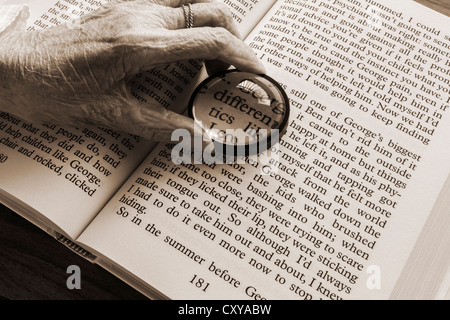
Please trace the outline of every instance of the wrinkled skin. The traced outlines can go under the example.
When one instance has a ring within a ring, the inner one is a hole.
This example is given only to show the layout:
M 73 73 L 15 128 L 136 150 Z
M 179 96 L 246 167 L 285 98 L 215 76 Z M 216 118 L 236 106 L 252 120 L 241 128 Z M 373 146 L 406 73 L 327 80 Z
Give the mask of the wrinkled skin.
M 141 104 L 127 95 L 126 84 L 136 73 L 150 69 L 158 65 L 188 59 L 205 59 L 208 71 L 217 71 L 232 65 L 244 71 L 263 73 L 264 69 L 253 53 L 240 39 L 230 13 L 224 5 L 211 0 L 194 1 L 178 0 L 115 0 L 91 14 L 86 15 L 75 25 L 62 25 L 47 29 L 30 32 L 18 27 L 12 27 L 0 36 L 0 110 L 8 112 L 30 121 L 75 126 L 104 126 L 150 139 L 163 139 L 168 137 L 174 129 L 185 128 L 192 132 L 195 127 L 191 119 L 169 111 L 158 105 Z M 186 30 L 182 4 L 191 3 L 195 13 L 194 28 Z

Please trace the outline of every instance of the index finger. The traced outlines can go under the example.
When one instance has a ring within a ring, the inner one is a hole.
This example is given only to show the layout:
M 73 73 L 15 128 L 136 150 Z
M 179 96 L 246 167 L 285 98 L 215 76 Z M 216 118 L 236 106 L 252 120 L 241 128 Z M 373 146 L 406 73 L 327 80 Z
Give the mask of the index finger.
M 183 5 L 187 5 L 189 3 L 193 4 L 196 3 L 217 3 L 217 1 L 215 0 L 150 0 L 155 4 L 156 4 L 169 7 L 179 7 Z
M 234 66 L 242 71 L 258 73 L 265 73 L 265 69 L 253 50 L 248 47 L 244 42 L 233 35 L 226 29 L 222 28 L 202 27 L 203 28 L 182 29 L 169 31 L 164 38 L 165 45 L 160 52 L 156 53 L 152 42 L 149 42 L 147 48 L 144 44 L 142 50 L 136 51 L 129 57 L 142 63 L 140 70 L 145 70 L 153 65 L 146 65 L 146 61 L 154 61 L 156 54 L 160 63 L 169 63 L 181 60 L 192 59 L 218 60 Z
M 230 31 L 230 32 L 241 40 L 241 36 L 235 23 L 229 7 L 222 3 L 209 1 L 208 3 L 198 3 L 190 7 L 193 13 L 193 28 L 209 26 L 210 27 L 222 27 Z M 186 20 L 183 9 L 177 8 L 173 15 L 171 15 L 169 21 L 166 21 L 168 29 L 174 30 L 178 29 L 182 29 L 186 27 Z

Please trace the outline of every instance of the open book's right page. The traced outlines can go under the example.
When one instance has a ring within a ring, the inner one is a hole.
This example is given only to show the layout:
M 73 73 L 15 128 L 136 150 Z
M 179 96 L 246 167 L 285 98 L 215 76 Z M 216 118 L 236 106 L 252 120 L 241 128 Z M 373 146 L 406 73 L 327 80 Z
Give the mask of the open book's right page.
M 292 111 L 288 131 L 269 159 L 242 159 L 246 164 L 208 166 L 204 165 L 174 165 L 170 160 L 170 145 L 160 146 L 153 153 L 79 239 L 170 298 L 209 299 L 383 299 L 389 297 L 450 170 L 449 68 L 450 64 L 449 18 L 408 0 L 394 1 L 340 1 L 336 0 L 308 1 L 280 0 L 246 39 L 264 63 L 270 75 L 278 80 L 288 93 Z M 149 209 L 146 215 L 140 214 L 130 206 L 136 203 L 144 203 Z M 155 178 L 152 183 L 147 182 L 150 172 Z

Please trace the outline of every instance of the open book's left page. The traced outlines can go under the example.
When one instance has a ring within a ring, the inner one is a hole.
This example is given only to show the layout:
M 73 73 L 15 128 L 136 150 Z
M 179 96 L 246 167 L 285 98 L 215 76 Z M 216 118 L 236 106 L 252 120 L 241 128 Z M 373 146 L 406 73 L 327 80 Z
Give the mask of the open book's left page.
M 0 112 L 0 200 L 17 212 L 43 227 L 51 221 L 70 237 L 76 237 L 88 224 L 149 150 L 149 143 L 134 136 L 122 134 L 106 128 L 65 128 L 55 125 L 37 125 L 22 120 L 8 113 Z M 42 216 L 33 218 L 38 212 Z
M 73 239 L 82 231 L 139 163 L 152 147 L 152 143 L 135 136 L 125 134 L 106 128 L 74 128 L 62 127 L 57 124 L 30 123 L 17 116 L 0 111 L 0 201 L 47 231 L 54 228 Z M 50 0 L 29 2 L 18 0 L 9 0 L 1 3 L 3 5 L 26 5 L 29 15 L 26 26 L 29 31 L 45 28 L 72 21 L 82 10 L 87 13 L 97 9 L 101 2 L 81 1 L 78 5 L 78 10 L 67 2 Z

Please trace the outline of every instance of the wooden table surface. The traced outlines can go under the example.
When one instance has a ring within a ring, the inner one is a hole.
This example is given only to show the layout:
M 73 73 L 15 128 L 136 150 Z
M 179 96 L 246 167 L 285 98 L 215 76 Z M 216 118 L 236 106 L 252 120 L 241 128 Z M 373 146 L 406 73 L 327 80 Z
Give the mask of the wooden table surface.
M 88 299 L 99 300 L 125 299 L 134 300 L 146 299 L 145 297 L 108 272 L 96 265 L 91 263 L 77 255 L 48 235 L 4 206 L 0 205 L 0 298 L 7 299 L 19 299 L 42 300 L 46 299 L 59 300 L 84 300 Z M 81 273 L 81 290 L 69 290 L 65 284 L 69 275 L 66 268 L 71 265 L 76 265 L 80 267 Z M 416 1 L 449 16 L 450 16 L 450 0 L 414 0 Z

